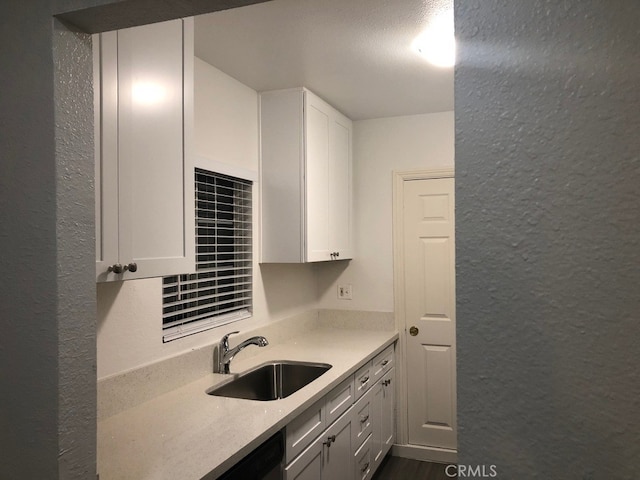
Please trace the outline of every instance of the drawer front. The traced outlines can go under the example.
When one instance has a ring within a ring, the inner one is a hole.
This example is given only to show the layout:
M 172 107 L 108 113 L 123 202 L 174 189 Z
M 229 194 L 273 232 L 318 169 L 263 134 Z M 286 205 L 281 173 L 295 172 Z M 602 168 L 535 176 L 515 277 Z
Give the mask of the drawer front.
M 372 368 L 373 378 L 371 384 L 376 382 L 388 371 L 394 366 L 395 362 L 395 356 L 394 345 L 392 344 L 374 358 L 372 364 Z
M 336 420 L 353 404 L 355 396 L 354 393 L 354 385 L 353 376 L 351 376 L 326 396 L 326 402 L 325 406 L 326 410 L 326 425 L 329 426 Z
M 372 438 L 370 434 L 355 453 L 355 473 L 354 477 L 358 480 L 366 480 L 371 478 L 372 474 L 372 451 L 371 447 L 372 443 Z
M 372 362 L 368 362 L 365 366 L 361 367 L 355 374 L 355 400 L 359 399 L 369 388 L 373 383 Z
M 289 463 L 315 439 L 319 436 L 322 431 L 330 424 L 326 422 L 326 412 L 324 399 L 322 399 L 304 412 L 287 425 L 286 430 L 286 445 L 285 462 Z
M 372 394 L 372 390 L 368 390 L 356 403 L 353 408 L 352 413 L 353 432 L 352 445 L 353 451 L 360 447 L 365 440 L 372 432 L 372 414 L 373 414 L 371 402 Z

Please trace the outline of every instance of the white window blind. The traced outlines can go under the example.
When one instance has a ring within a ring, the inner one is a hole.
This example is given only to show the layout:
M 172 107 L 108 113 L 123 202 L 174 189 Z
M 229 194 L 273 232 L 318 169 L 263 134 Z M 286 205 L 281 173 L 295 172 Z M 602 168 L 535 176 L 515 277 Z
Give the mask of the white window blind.
M 163 342 L 169 341 L 251 316 L 252 306 L 252 181 L 196 169 L 195 173 L 196 251 L 196 273 L 163 277 Z

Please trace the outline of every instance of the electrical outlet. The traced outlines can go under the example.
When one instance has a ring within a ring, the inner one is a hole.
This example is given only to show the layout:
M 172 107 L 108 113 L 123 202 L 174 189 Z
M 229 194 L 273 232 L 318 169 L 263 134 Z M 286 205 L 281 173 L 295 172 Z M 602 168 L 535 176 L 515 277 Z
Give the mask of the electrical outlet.
M 351 283 L 346 285 L 338 285 L 338 299 L 349 300 L 353 299 L 352 298 L 352 287 Z

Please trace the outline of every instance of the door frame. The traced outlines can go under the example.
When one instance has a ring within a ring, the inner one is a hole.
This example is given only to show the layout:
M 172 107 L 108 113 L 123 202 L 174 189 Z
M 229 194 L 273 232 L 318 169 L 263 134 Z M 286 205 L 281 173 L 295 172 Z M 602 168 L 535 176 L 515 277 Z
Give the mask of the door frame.
M 399 334 L 396 358 L 400 360 L 396 364 L 396 372 L 397 380 L 396 385 L 397 411 L 396 415 L 397 435 L 396 444 L 393 448 L 393 454 L 397 456 L 435 462 L 453 463 L 457 462 L 457 451 L 408 444 L 408 413 L 406 339 L 407 329 L 405 307 L 404 264 L 403 203 L 405 182 L 413 180 L 423 180 L 447 178 L 455 178 L 455 170 L 452 166 L 448 168 L 402 171 L 393 171 L 393 190 L 392 194 L 393 206 L 393 265 L 395 326 Z

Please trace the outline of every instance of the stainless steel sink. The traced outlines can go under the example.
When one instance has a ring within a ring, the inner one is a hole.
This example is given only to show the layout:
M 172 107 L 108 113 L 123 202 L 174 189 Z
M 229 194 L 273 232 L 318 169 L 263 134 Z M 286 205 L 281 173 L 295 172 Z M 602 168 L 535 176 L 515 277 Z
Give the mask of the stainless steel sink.
M 210 388 L 206 393 L 210 395 L 264 401 L 286 398 L 319 377 L 333 366 L 329 364 L 319 363 L 284 361 L 275 361 L 263 364 L 239 375 L 217 386 Z

